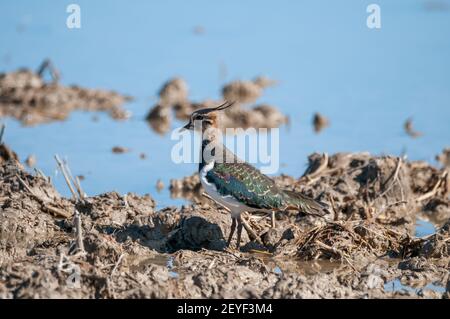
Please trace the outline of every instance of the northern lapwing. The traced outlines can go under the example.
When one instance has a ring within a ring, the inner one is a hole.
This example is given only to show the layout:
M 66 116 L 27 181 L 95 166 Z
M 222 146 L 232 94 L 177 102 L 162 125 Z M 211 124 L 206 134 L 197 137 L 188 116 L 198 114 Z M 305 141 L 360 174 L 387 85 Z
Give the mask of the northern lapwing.
M 241 235 L 243 226 L 241 219 L 241 213 L 260 211 L 272 214 L 274 219 L 274 212 L 294 210 L 307 214 L 322 215 L 326 212 L 326 204 L 319 202 L 300 193 L 279 188 L 272 179 L 262 173 L 256 168 L 240 159 L 222 144 L 219 126 L 219 112 L 233 105 L 227 102 L 217 107 L 197 110 L 192 113 L 189 122 L 181 129 L 202 131 L 202 144 L 198 171 L 202 185 L 208 195 L 216 201 L 227 208 L 231 213 L 232 222 L 231 229 L 227 242 L 229 247 L 237 226 L 237 248 L 240 248 Z

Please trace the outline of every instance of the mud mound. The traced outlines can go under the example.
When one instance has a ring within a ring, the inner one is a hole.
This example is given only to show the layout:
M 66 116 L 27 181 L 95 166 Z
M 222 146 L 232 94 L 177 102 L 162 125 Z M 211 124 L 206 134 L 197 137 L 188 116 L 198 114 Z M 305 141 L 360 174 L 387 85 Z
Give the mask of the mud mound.
M 13 72 L 4 74 L 0 74 L 0 116 L 10 116 L 19 120 L 25 125 L 32 125 L 59 120 L 63 120 L 67 118 L 71 112 L 75 110 L 98 111 L 105 111 L 115 119 L 124 119 L 128 117 L 128 113 L 121 108 L 124 103 L 130 100 L 130 98 L 111 91 L 87 89 L 76 86 L 64 86 L 58 83 L 58 78 L 53 75 L 55 81 L 48 83 L 44 81 L 43 74 L 47 68 L 50 68 L 48 61 L 44 61 L 43 65 L 37 73 L 30 70 L 20 70 Z M 52 74 L 56 73 L 53 69 Z
M 442 153 L 436 156 L 436 160 L 441 163 L 444 167 L 449 168 L 450 166 L 450 148 L 445 148 L 442 152 Z
M 7 146 L 4 144 L 0 144 L 0 164 L 10 161 L 19 161 L 18 156 L 18 155 Z
M 171 193 L 171 198 L 186 198 L 193 201 L 201 201 L 201 196 L 203 192 L 203 188 L 202 188 L 198 174 L 193 174 L 193 175 L 185 177 L 181 179 L 174 179 L 170 180 L 170 184 L 169 188 Z
M 15 152 L 11 150 L 8 146 L 3 143 L 3 136 L 5 131 L 5 127 L 6 127 L 3 123 L 0 127 L 0 165 L 4 163 L 9 161 L 13 161 L 17 162 L 19 161 L 18 156 Z
M 35 247 L 41 245 L 50 240 L 59 236 L 59 231 L 51 214 L 58 211 L 69 212 L 67 200 L 60 197 L 54 188 L 45 179 L 27 174 L 19 163 L 13 160 L 3 163 L 0 167 L 0 178 L 1 182 L 0 193 L 0 249 L 3 253 L 2 258 L 6 260 L 22 257 Z M 24 187 L 24 183 L 27 185 L 28 189 Z M 48 205 L 50 202 L 55 204 Z
M 223 128 L 274 128 L 288 123 L 288 118 L 280 112 L 277 108 L 267 104 L 256 105 L 251 108 L 244 107 L 245 104 L 255 102 L 262 94 L 265 88 L 275 84 L 275 82 L 265 77 L 258 77 L 251 81 L 234 81 L 224 86 L 222 90 L 223 100 L 234 101 L 236 105 L 232 108 L 226 110 L 222 116 L 222 121 L 221 123 Z M 182 79 L 177 77 L 166 82 L 159 91 L 159 101 L 149 112 L 146 118 L 152 128 L 158 133 L 163 134 L 169 130 L 172 120 L 172 113 L 174 113 L 176 118 L 183 121 L 188 120 L 190 115 L 196 110 L 209 107 L 214 107 L 223 103 L 223 101 L 206 100 L 201 102 L 193 102 L 189 100 L 188 84 Z
M 437 230 L 437 232 L 428 238 L 417 240 L 414 246 L 414 250 L 413 255 L 424 256 L 428 258 L 450 258 L 450 219 L 444 225 Z

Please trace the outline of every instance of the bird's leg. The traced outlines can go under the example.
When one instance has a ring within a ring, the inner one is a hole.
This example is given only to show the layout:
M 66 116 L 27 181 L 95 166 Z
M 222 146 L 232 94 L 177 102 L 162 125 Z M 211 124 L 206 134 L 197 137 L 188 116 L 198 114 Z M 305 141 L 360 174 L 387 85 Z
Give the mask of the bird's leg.
M 237 224 L 236 218 L 232 218 L 232 223 L 230 232 L 227 242 L 227 246 L 230 246 L 231 241 L 235 231 L 236 227 L 236 222 Z
M 240 247 L 241 236 L 242 234 L 243 224 L 241 220 L 241 219 L 240 215 L 237 220 L 238 223 L 237 228 L 237 247 L 236 247 L 239 251 Z
M 271 216 L 272 228 L 275 228 L 275 219 L 276 221 L 275 216 L 275 211 L 272 211 Z

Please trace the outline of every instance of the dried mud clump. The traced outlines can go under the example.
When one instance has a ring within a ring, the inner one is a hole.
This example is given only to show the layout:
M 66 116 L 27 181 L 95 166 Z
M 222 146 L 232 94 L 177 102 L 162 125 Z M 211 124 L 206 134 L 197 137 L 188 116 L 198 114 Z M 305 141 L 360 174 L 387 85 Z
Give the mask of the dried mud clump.
M 445 148 L 442 152 L 442 153 L 436 156 L 436 160 L 444 166 L 444 167 L 449 168 L 450 166 L 450 148 Z
M 53 75 L 54 81 L 48 83 L 44 80 L 43 75 L 44 71 L 51 66 L 46 60 L 38 72 L 34 72 L 30 70 L 24 69 L 9 73 L 0 74 L 0 116 L 10 116 L 19 120 L 25 125 L 32 125 L 66 119 L 72 111 L 76 110 L 97 111 L 104 111 L 109 113 L 109 115 L 115 119 L 124 119 L 129 116 L 127 112 L 120 107 L 125 103 L 131 99 L 112 91 L 88 89 L 75 86 L 65 86 L 58 83 L 58 78 Z M 51 75 L 55 73 L 54 69 L 49 69 L 52 70 Z
M 242 107 L 232 107 L 226 110 L 222 116 L 222 120 L 221 124 L 223 129 L 230 128 L 241 128 L 245 129 L 250 128 L 275 128 L 289 123 L 289 118 L 280 112 L 277 108 L 267 104 L 261 104 L 249 109 Z
M 30 154 L 25 160 L 24 163 L 30 168 L 35 167 L 37 162 L 36 156 L 34 154 Z
M 17 162 L 19 161 L 18 156 L 18 155 L 5 144 L 3 142 L 3 137 L 5 130 L 5 126 L 3 123 L 0 128 L 0 165 L 8 161 Z
M 413 122 L 412 118 L 408 118 L 405 122 L 404 125 L 404 129 L 407 135 L 408 135 L 413 138 L 417 138 L 423 135 L 423 133 L 416 130 L 415 129 L 413 126 Z
M 225 85 L 222 89 L 222 95 L 225 100 L 238 102 L 243 104 L 255 102 L 263 93 L 264 89 L 265 89 L 276 84 L 276 81 L 270 79 L 262 76 L 260 76 L 251 81 L 243 81 L 241 80 L 233 81 Z
M 193 175 L 185 177 L 181 179 L 172 179 L 170 182 L 170 187 L 169 187 L 171 194 L 171 198 L 185 198 L 189 199 L 193 201 L 199 198 L 202 194 L 202 188 L 200 182 L 198 174 L 193 174 Z
M 15 152 L 11 150 L 8 146 L 2 143 L 0 143 L 0 164 L 10 161 L 19 161 L 18 156 Z
M 121 154 L 130 152 L 130 149 L 126 147 L 120 146 L 114 146 L 111 151 L 113 152 L 111 153 L 117 154 Z
M 258 77 L 251 81 L 235 81 L 225 85 L 222 91 L 223 99 L 235 102 L 235 106 L 226 110 L 222 115 L 221 122 L 223 128 L 274 128 L 289 123 L 288 117 L 282 114 L 276 107 L 266 104 L 257 105 L 249 108 L 245 107 L 245 104 L 255 102 L 262 94 L 264 89 L 275 84 L 276 82 L 265 77 Z M 166 82 L 158 93 L 159 97 L 158 103 L 152 107 L 146 118 L 152 128 L 157 132 L 161 134 L 166 133 L 170 128 L 172 120 L 172 113 L 175 114 L 176 119 L 184 121 L 196 110 L 209 107 L 214 107 L 223 103 L 223 101 L 205 100 L 201 102 L 193 102 L 189 100 L 188 84 L 181 78 L 175 78 Z
M 171 123 L 171 112 L 170 108 L 159 104 L 154 106 L 148 115 L 147 115 L 146 119 L 152 129 L 156 132 L 160 134 L 164 134 L 170 129 Z
M 313 117 L 313 125 L 315 133 L 319 133 L 325 128 L 329 126 L 329 121 L 326 117 L 319 113 L 315 113 Z
M 250 103 L 254 102 L 262 95 L 263 87 L 253 81 L 234 81 L 224 86 L 222 90 L 222 94 L 225 99 L 231 101 L 236 101 L 242 103 Z
M 58 237 L 58 230 L 54 224 L 54 220 L 44 203 L 49 202 L 59 201 L 58 205 L 51 206 L 56 209 L 65 209 L 67 206 L 67 201 L 63 199 L 45 179 L 32 176 L 24 172 L 23 167 L 17 162 L 11 160 L 0 165 L 0 178 L 1 182 L 0 195 L 0 241 L 1 259 L 5 260 L 21 257 L 37 246 L 41 245 L 53 238 Z M 27 184 L 33 195 L 24 187 L 23 183 Z M 42 202 L 38 201 L 36 197 L 40 198 Z
M 401 243 L 409 239 L 408 234 L 404 233 L 391 232 L 382 225 L 365 222 L 352 223 L 338 222 L 333 222 L 325 225 L 316 227 L 308 231 L 307 233 L 300 236 L 296 243 L 298 245 L 297 252 L 299 257 L 304 260 L 313 260 L 321 258 L 343 260 L 348 262 L 358 254 L 360 258 L 366 258 L 372 255 L 385 254 L 400 255 L 402 247 Z
M 420 240 L 419 249 L 420 250 L 415 252 L 420 256 L 424 256 L 428 258 L 450 258 L 450 218 L 443 226 L 439 228 L 437 232 L 428 238 Z
M 174 78 L 163 85 L 158 94 L 160 98 L 160 104 L 164 106 L 170 106 L 185 102 L 188 98 L 188 85 L 183 79 L 179 78 Z

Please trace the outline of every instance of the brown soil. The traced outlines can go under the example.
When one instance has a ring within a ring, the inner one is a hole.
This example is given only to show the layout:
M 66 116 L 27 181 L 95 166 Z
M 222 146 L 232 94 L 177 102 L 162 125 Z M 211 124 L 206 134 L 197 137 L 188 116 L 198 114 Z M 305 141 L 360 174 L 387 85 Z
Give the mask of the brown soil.
M 38 72 L 34 72 L 30 70 L 24 69 L 9 73 L 4 74 L 0 74 L 0 117 L 5 116 L 10 116 L 19 120 L 25 125 L 34 125 L 53 121 L 66 119 L 72 111 L 76 110 L 99 111 L 106 111 L 113 119 L 124 119 L 129 116 L 128 112 L 122 109 L 121 105 L 130 100 L 130 97 L 124 96 L 112 91 L 88 89 L 75 86 L 64 86 L 58 83 L 58 72 L 52 68 L 48 61 L 44 61 Z M 51 74 L 53 78 L 53 82 L 46 82 L 42 76 L 46 69 L 50 69 Z
M 225 248 L 225 238 L 232 221 L 227 211 L 201 196 L 201 188 L 196 177 L 171 182 L 171 189 L 193 194 L 193 203 L 179 208 L 169 207 L 156 211 L 154 200 L 149 196 L 130 194 L 123 196 L 113 192 L 87 198 L 80 202 L 61 197 L 46 178 L 31 175 L 13 158 L 2 158 L 0 168 L 0 298 L 234 298 L 388 298 L 395 297 L 450 298 L 449 283 L 450 241 L 450 215 L 448 191 L 448 178 L 444 171 L 420 162 L 408 162 L 392 157 L 375 157 L 365 154 L 311 155 L 309 168 L 300 179 L 282 175 L 275 180 L 281 186 L 299 191 L 329 203 L 332 208 L 330 214 L 322 218 L 290 212 L 277 214 L 276 228 L 271 228 L 269 217 L 257 214 L 244 217 L 261 239 L 262 244 L 250 240 L 245 232 L 241 251 Z M 415 220 L 421 213 L 431 217 L 438 213 L 440 222 L 436 234 L 423 238 L 414 237 Z M 395 279 L 416 289 L 393 292 L 384 289 L 385 284 Z M 75 211 L 80 212 L 83 252 L 76 239 L 77 221 Z M 445 292 L 423 288 L 430 283 L 444 287 Z

